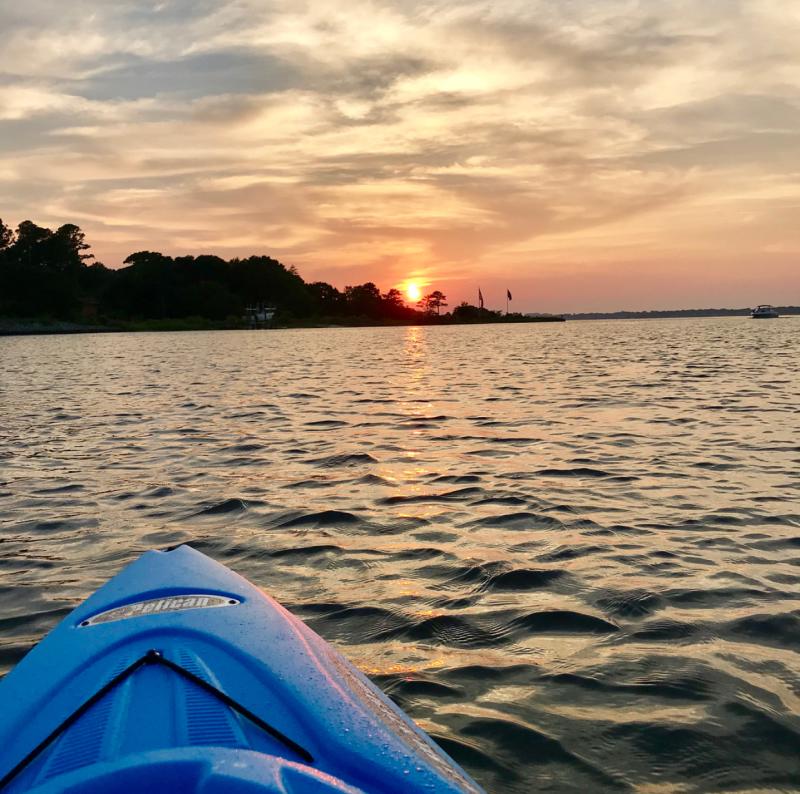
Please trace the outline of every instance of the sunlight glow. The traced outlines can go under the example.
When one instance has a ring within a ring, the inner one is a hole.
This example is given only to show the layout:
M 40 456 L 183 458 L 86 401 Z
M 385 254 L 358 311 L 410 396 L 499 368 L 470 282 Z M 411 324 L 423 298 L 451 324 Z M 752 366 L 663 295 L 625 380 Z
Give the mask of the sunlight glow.
M 421 290 L 418 284 L 414 282 L 408 282 L 405 290 L 407 298 L 411 302 L 415 303 L 420 300 L 421 296 Z

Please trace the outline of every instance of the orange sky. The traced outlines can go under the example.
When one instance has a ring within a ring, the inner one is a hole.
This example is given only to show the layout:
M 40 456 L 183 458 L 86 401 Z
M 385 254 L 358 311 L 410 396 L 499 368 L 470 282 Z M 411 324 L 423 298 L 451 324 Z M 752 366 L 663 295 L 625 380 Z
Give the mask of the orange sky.
M 211 252 L 226 256 L 264 252 L 296 266 L 307 280 L 324 279 L 338 286 L 372 280 L 385 290 L 415 277 L 447 293 L 451 305 L 482 290 L 490 306 L 502 307 L 507 286 L 517 309 L 552 311 L 751 305 L 759 302 L 800 303 L 800 6 L 775 0 L 497 0 L 493 2 L 323 1 L 177 0 L 166 2 L 75 0 L 53 15 L 50 3 L 32 0 L 5 12 L 0 64 L 0 217 L 12 225 L 26 218 L 52 226 L 69 221 L 84 227 L 99 259 L 114 267 L 130 252 L 147 248 L 173 254 Z

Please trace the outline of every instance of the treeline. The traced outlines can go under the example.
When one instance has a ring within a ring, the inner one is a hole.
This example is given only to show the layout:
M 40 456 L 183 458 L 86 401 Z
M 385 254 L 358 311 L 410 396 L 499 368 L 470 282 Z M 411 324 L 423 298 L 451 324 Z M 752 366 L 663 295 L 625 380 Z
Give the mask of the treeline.
M 156 252 L 142 251 L 129 255 L 121 269 L 111 269 L 94 260 L 82 229 L 73 224 L 65 224 L 54 231 L 24 220 L 14 231 L 0 220 L 0 316 L 19 318 L 48 318 L 67 321 L 109 324 L 119 321 L 166 321 L 193 317 L 235 327 L 242 323 L 247 307 L 260 304 L 276 307 L 279 322 L 306 321 L 353 323 L 493 322 L 504 320 L 526 320 L 520 315 L 507 316 L 463 303 L 450 313 L 442 313 L 447 297 L 437 290 L 424 297 L 416 307 L 407 306 L 400 291 L 391 289 L 384 293 L 372 282 L 347 287 L 342 291 L 325 282 L 305 283 L 294 267 L 288 267 L 266 255 L 226 260 L 214 255 L 172 257 Z

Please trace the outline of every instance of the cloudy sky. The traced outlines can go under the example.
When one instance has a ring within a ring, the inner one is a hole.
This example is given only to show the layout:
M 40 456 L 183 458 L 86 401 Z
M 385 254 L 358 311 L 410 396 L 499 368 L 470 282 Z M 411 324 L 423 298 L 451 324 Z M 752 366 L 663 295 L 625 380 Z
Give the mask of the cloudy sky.
M 174 0 L 165 2 L 0 0 L 0 218 L 13 225 L 26 218 L 48 226 L 73 221 L 85 229 L 99 259 L 115 268 L 133 250 L 232 255 L 267 253 L 296 266 L 307 280 L 324 279 L 338 286 L 372 280 L 385 289 L 414 277 L 446 292 L 452 302 L 473 298 L 480 284 L 489 304 L 501 306 L 508 286 L 519 310 L 576 310 L 750 305 L 759 302 L 800 304 L 800 3 L 775 0 L 505 0 L 484 1 L 360 0 Z

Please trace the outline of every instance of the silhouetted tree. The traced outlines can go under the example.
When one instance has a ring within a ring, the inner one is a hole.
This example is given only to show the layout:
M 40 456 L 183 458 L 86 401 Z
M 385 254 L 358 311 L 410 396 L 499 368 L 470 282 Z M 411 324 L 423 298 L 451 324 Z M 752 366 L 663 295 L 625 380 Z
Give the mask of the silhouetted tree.
M 252 256 L 244 260 L 234 259 L 229 263 L 232 270 L 232 285 L 236 293 L 248 303 L 267 303 L 298 317 L 308 316 L 312 309 L 312 298 L 303 280 L 298 274 L 271 257 L 263 256 Z
M 6 226 L 0 218 L 0 251 L 3 251 L 9 247 L 14 241 L 14 233 L 11 227 Z
M 439 317 L 441 307 L 445 307 L 449 304 L 446 303 L 446 297 L 440 290 L 435 290 L 420 300 L 418 304 L 426 313 L 431 314 L 436 313 Z
M 14 242 L 9 253 L 12 259 L 22 266 L 34 267 L 42 264 L 42 246 L 53 234 L 51 230 L 37 225 L 29 220 L 20 223 L 17 228 Z
M 109 270 L 102 262 L 97 261 L 84 268 L 81 274 L 81 279 L 85 289 L 86 293 L 94 297 L 99 296 L 108 285 L 110 280 L 114 275 L 114 271 Z
M 344 293 L 349 313 L 355 316 L 360 316 L 374 318 L 379 318 L 381 314 L 381 295 L 377 286 L 372 282 L 368 282 L 364 284 L 356 286 L 347 286 Z
M 345 297 L 340 291 L 331 285 L 325 282 L 318 281 L 309 284 L 307 288 L 311 296 L 315 313 L 321 316 L 334 316 L 342 314 L 345 308 Z
M 8 228 L 3 223 L 0 231 L 3 266 L 0 308 L 3 312 L 18 315 L 46 314 L 67 319 L 79 316 L 87 297 L 84 293 L 86 286 L 83 279 L 84 263 L 92 255 L 85 253 L 89 247 L 80 228 L 73 224 L 65 224 L 55 232 L 27 220 L 19 224 L 15 235 L 9 235 Z
M 382 296 L 382 316 L 395 321 L 412 321 L 419 318 L 419 313 L 406 305 L 403 295 L 397 288 L 392 288 Z
M 79 227 L 73 224 L 65 224 L 57 229 L 55 233 L 42 243 L 44 250 L 42 254 L 45 266 L 57 271 L 72 273 L 77 273 L 82 267 L 85 261 L 95 257 L 91 254 L 83 253 L 91 247 L 85 241 L 85 234 Z
M 500 311 L 494 311 L 472 305 L 466 302 L 463 302 L 453 310 L 452 315 L 453 320 L 460 323 L 481 322 L 497 322 L 505 317 Z M 509 315 L 511 318 L 515 315 Z
M 382 299 L 388 306 L 400 307 L 404 306 L 404 300 L 401 291 L 395 288 L 390 288 L 387 292 L 383 294 Z
M 481 309 L 466 302 L 463 302 L 452 311 L 453 319 L 459 322 L 473 322 L 479 320 Z
M 154 318 L 161 319 L 181 315 L 176 313 L 173 259 L 158 252 L 140 251 L 128 256 L 123 262 L 129 266 L 116 272 L 106 298 L 110 312 L 117 316 L 132 318 Z

